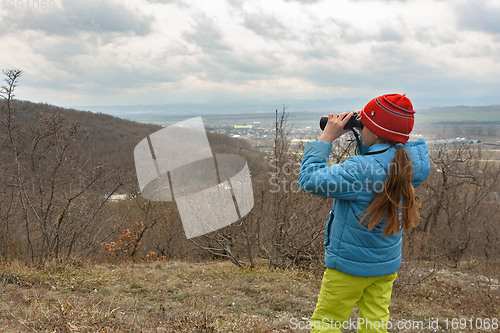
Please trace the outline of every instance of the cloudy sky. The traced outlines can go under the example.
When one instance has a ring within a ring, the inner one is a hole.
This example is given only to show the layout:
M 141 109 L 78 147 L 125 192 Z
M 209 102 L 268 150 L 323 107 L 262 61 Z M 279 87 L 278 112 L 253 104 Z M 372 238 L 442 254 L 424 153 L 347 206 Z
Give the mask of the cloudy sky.
M 90 105 L 124 105 L 227 101 L 250 99 L 274 100 L 301 99 L 322 99 L 362 97 L 370 98 L 383 93 L 398 92 L 421 98 L 433 97 L 466 98 L 500 95 L 500 0 L 209 0 L 6 0 L 2 0 L 0 11 L 0 69 L 17 68 L 23 71 L 17 90 L 17 98 L 63 106 Z

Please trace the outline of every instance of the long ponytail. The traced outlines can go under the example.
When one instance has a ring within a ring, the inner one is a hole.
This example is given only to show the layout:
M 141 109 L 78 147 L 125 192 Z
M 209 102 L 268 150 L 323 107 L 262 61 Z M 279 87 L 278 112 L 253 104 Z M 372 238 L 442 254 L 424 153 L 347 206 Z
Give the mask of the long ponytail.
M 412 177 L 412 162 L 404 147 L 398 147 L 394 158 L 390 166 L 390 170 L 384 185 L 384 190 L 376 196 L 370 204 L 360 222 L 366 226 L 371 231 L 386 215 L 386 223 L 384 231 L 384 236 L 399 233 L 401 228 L 411 229 L 417 226 L 420 220 L 419 209 L 422 207 L 420 199 L 416 194 L 411 181 Z M 399 208 L 401 208 L 402 219 L 399 219 Z M 363 221 L 369 217 L 368 222 Z M 402 206 L 399 205 L 402 198 Z

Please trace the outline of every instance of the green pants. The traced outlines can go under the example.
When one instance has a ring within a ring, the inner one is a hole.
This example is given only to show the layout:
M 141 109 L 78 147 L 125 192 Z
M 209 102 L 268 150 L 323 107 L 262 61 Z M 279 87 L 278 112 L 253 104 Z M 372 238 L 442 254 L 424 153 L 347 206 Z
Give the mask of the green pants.
M 391 274 L 381 277 L 373 277 L 369 278 L 352 276 L 333 269 L 327 268 L 324 274 L 317 304 L 314 312 L 310 320 L 313 329 L 311 333 L 342 332 L 342 329 L 349 329 L 353 330 L 358 329 L 358 332 L 387 332 L 388 324 L 391 329 L 389 321 L 389 308 L 393 284 L 397 276 L 397 273 Z M 356 320 L 350 320 L 349 316 L 353 309 L 357 302 L 360 317 Z

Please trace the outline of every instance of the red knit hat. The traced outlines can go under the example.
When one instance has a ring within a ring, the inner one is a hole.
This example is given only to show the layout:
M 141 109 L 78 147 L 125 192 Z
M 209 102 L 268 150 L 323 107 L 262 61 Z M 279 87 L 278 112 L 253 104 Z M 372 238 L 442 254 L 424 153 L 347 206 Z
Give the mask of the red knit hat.
M 361 123 L 376 135 L 382 138 L 399 143 L 407 143 L 414 124 L 414 112 L 412 102 L 405 95 L 395 94 L 387 94 L 375 98 L 366 105 L 361 112 Z

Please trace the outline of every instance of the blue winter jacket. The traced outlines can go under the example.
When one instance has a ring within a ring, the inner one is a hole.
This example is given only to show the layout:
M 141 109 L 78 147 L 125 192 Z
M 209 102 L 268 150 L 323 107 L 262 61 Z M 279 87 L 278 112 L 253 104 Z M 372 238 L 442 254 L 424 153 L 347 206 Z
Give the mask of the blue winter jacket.
M 402 230 L 396 235 L 384 236 L 383 231 L 385 224 L 385 217 L 371 232 L 359 222 L 374 196 L 382 190 L 391 163 L 396 153 L 396 148 L 392 147 L 382 153 L 371 155 L 358 155 L 350 158 L 342 164 L 337 164 L 327 167 L 328 160 L 332 147 L 332 143 L 311 141 L 306 144 L 299 176 L 299 185 L 303 190 L 317 195 L 334 198 L 333 207 L 327 222 L 324 241 L 326 266 L 354 276 L 371 277 L 382 276 L 394 273 L 399 269 L 401 264 Z M 424 139 L 413 142 L 408 142 L 403 146 L 409 154 L 413 164 L 413 177 L 412 182 L 415 187 L 425 180 L 430 171 L 430 166 L 428 150 Z M 381 151 L 387 148 L 387 143 L 364 147 L 363 152 Z

